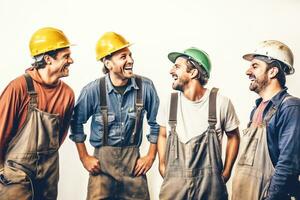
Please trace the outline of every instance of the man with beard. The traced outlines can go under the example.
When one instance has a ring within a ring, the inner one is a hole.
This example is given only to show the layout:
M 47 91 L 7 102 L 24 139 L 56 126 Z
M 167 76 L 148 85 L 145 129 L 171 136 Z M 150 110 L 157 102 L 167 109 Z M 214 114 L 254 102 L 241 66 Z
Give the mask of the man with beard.
M 210 77 L 211 66 L 208 54 L 203 51 L 196 48 L 190 48 L 181 53 L 173 52 L 168 55 L 169 60 L 175 64 L 169 72 L 174 80 L 172 87 L 180 92 L 172 93 L 171 98 L 165 106 L 159 109 L 158 122 L 160 125 L 160 130 L 158 142 L 159 166 L 160 173 L 164 179 L 161 188 L 160 195 L 160 199 L 165 200 L 180 200 L 187 199 L 216 200 L 227 199 L 227 192 L 225 184 L 230 177 L 232 168 L 238 152 L 239 144 L 239 133 L 238 128 L 239 122 L 230 99 L 218 93 L 218 88 L 209 89 L 204 87 Z M 226 150 L 226 156 L 224 168 L 221 157 L 221 142 L 224 131 L 228 139 Z
M 73 63 L 73 59 L 71 58 L 70 43 L 64 33 L 56 28 L 47 27 L 37 30 L 32 36 L 29 44 L 31 55 L 35 61 L 31 67 L 27 69 L 24 75 L 18 77 L 9 83 L 0 96 L 0 199 L 45 200 L 53 200 L 57 198 L 57 187 L 59 176 L 59 164 L 58 151 L 59 147 L 63 142 L 68 130 L 69 124 L 73 109 L 74 103 L 74 94 L 72 89 L 60 79 L 69 75 L 69 66 Z
M 83 88 L 76 104 L 71 124 L 71 133 L 70 137 L 76 144 L 81 162 L 85 168 L 90 174 L 87 199 L 150 199 L 148 189 L 146 177 L 146 173 L 151 167 L 155 158 L 157 150 L 156 144 L 159 130 L 159 126 L 156 122 L 156 117 L 159 104 L 159 100 L 154 86 L 151 80 L 147 78 L 133 74 L 133 65 L 134 61 L 131 53 L 129 49 L 130 44 L 119 34 L 112 32 L 106 32 L 99 40 L 96 47 L 96 58 L 103 62 L 105 76 L 90 83 Z M 150 127 L 150 132 L 147 136 L 150 143 L 148 154 L 140 158 L 139 149 L 142 140 L 143 126 L 142 126 L 145 113 Z M 93 156 L 89 156 L 84 143 L 86 136 L 84 133 L 83 126 L 92 115 L 90 141 L 91 145 L 95 148 Z
M 243 58 L 251 62 L 250 66 L 246 73 L 251 81 L 249 88 L 260 96 L 256 101 L 256 106 L 251 113 L 248 128 L 244 131 L 241 146 L 241 150 L 233 181 L 233 185 L 232 200 L 254 200 L 261 199 L 276 200 L 299 199 L 300 183 L 299 185 L 300 163 L 300 99 L 292 96 L 287 93 L 286 80 L 286 75 L 294 74 L 293 61 L 293 55 L 288 46 L 278 41 L 269 40 L 261 43 L 254 52 L 243 56 Z

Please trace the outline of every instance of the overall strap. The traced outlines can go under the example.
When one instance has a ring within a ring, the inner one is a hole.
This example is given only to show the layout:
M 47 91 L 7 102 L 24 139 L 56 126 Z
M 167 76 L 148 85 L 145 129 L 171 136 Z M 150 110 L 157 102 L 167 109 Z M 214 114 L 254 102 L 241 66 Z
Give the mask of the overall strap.
M 178 93 L 172 93 L 171 96 L 170 105 L 169 120 L 169 124 L 171 128 L 172 132 L 175 131 L 177 122 L 177 115 L 178 99 Z
M 135 81 L 139 89 L 137 90 L 135 98 L 135 105 L 136 117 L 134 129 L 130 139 L 130 143 L 133 144 L 135 143 L 136 132 L 140 130 L 142 126 L 141 125 L 141 115 L 144 104 L 143 106 L 143 89 L 142 78 L 140 76 L 136 75 L 135 77 Z
M 218 88 L 212 88 L 212 89 L 209 96 L 209 109 L 208 118 L 209 128 L 211 129 L 215 129 L 215 126 L 217 122 L 216 111 L 216 97 L 218 90 Z
M 106 86 L 105 77 L 101 77 L 103 78 L 100 78 L 100 110 L 102 114 L 103 122 L 103 130 L 104 130 L 103 134 L 103 138 L 102 145 L 105 146 L 107 145 L 108 131 L 108 110 L 107 103 L 106 90 Z
M 35 107 L 33 108 L 37 107 L 37 94 L 34 88 L 33 81 L 30 75 L 26 73 L 24 75 L 26 81 L 27 87 L 27 92 L 29 95 L 30 99 L 29 103 L 29 107 Z
M 264 121 L 268 123 L 274 114 L 276 113 L 277 109 L 275 106 L 272 106 L 268 111 L 265 116 L 264 119 Z M 294 96 L 288 95 L 286 96 L 285 96 L 282 100 L 279 105 L 280 106 L 287 100 L 293 97 Z

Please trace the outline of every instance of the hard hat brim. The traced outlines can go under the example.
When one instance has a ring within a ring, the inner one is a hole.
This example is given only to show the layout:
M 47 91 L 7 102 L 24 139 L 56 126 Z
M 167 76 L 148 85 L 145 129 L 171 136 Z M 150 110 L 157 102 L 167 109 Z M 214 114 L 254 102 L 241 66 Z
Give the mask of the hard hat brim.
M 172 52 L 168 54 L 168 59 L 173 63 L 175 63 L 176 59 L 181 56 L 183 56 L 190 57 L 190 56 L 184 53 L 178 52 Z
M 266 55 L 257 54 L 251 53 L 253 54 L 249 53 L 251 54 L 245 54 L 242 58 L 248 61 L 252 61 L 255 57 L 256 56 L 261 56 L 259 55 L 264 56 Z M 289 75 L 294 74 L 295 70 L 290 64 L 286 62 L 280 61 L 281 62 L 285 64 L 289 69 L 289 71 L 284 73 L 286 73 L 286 75 Z M 270 57 L 273 59 L 277 60 L 277 59 Z
M 101 61 L 101 59 L 118 51 L 124 48 L 131 47 L 129 46 L 133 45 L 133 43 L 129 43 L 125 45 L 120 47 L 121 48 L 118 48 L 106 55 L 101 57 L 102 56 L 97 57 L 96 59 L 97 61 Z

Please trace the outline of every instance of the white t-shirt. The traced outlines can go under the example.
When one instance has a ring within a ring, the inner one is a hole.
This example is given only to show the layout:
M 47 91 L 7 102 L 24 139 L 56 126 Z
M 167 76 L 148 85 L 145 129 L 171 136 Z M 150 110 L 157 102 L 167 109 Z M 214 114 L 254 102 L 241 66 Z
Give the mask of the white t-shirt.
M 176 131 L 181 142 L 186 143 L 191 139 L 204 133 L 208 128 L 208 117 L 209 99 L 210 89 L 207 89 L 202 98 L 198 101 L 191 101 L 186 98 L 182 92 L 178 92 L 177 124 Z M 218 90 L 217 96 L 216 107 L 217 120 L 216 129 L 218 136 L 218 138 L 221 145 L 223 133 L 231 131 L 237 128 L 239 124 L 239 121 L 235 111 L 234 107 L 229 98 L 221 95 Z M 167 128 L 167 135 L 169 135 L 170 127 L 168 123 L 169 117 L 170 104 L 171 94 L 170 94 L 165 103 L 161 105 L 158 112 L 157 121 L 159 125 Z

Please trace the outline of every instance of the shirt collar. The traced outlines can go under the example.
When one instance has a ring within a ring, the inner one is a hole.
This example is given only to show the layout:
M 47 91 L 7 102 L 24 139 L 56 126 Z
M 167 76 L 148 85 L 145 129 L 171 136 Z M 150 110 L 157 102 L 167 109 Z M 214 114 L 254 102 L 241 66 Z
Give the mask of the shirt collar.
M 289 88 L 285 87 L 274 96 L 270 99 L 270 101 L 274 107 L 278 108 L 278 107 L 281 103 L 282 101 L 285 97 L 286 96 L 288 95 L 287 91 L 288 89 Z M 256 101 L 256 106 L 258 107 L 261 102 L 262 102 L 262 98 L 258 98 Z
M 114 87 L 109 76 L 109 75 L 108 73 L 105 77 L 106 82 L 107 86 L 107 89 L 108 93 L 111 93 L 112 91 L 117 92 Z M 132 88 L 138 90 L 139 88 L 136 83 L 135 78 L 136 77 L 132 77 L 130 82 L 125 91 L 124 94 L 128 91 L 132 89 Z

